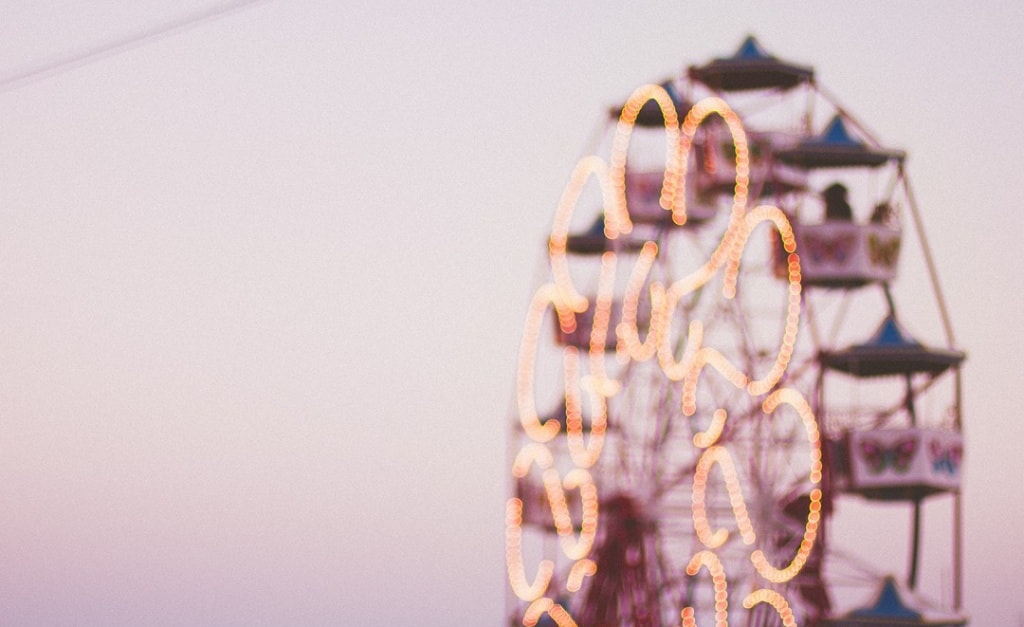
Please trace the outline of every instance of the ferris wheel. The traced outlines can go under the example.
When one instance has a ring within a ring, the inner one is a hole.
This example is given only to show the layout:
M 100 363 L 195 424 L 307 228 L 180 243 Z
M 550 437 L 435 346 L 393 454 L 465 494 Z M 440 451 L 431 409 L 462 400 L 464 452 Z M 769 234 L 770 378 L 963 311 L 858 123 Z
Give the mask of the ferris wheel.
M 687 75 L 640 87 L 612 112 L 602 146 L 576 166 L 557 208 L 547 248 L 548 279 L 533 294 L 519 353 L 506 532 L 509 625 L 651 626 L 688 625 L 965 625 L 959 610 L 959 495 L 962 454 L 959 369 L 965 355 L 953 348 L 953 337 L 900 151 L 885 148 L 816 82 L 811 68 L 778 60 L 749 37 L 734 55 L 689 68 Z M 838 525 L 844 499 L 908 508 L 913 514 L 905 532 L 909 564 L 874 564 L 843 544 Z M 941 350 L 916 341 L 897 312 L 893 290 L 900 261 L 914 254 L 925 261 L 945 335 Z M 921 601 L 922 503 L 939 498 L 952 499 L 953 540 L 940 603 Z

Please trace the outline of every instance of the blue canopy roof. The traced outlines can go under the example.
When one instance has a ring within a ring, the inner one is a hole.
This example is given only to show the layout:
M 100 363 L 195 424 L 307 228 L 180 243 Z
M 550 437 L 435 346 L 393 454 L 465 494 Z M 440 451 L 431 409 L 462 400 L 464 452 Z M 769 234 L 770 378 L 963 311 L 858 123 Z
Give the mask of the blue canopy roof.
M 837 351 L 823 351 L 819 356 L 821 363 L 828 368 L 860 377 L 870 377 L 903 374 L 925 373 L 937 375 L 963 361 L 965 354 L 960 351 L 928 348 L 914 338 L 896 322 L 893 316 L 887 316 L 872 336 L 866 342 Z
M 779 89 L 789 89 L 799 84 L 811 82 L 814 71 L 808 67 L 785 62 L 767 53 L 753 36 L 748 36 L 733 56 L 725 58 L 717 58 L 702 66 L 690 66 L 689 77 L 714 89 L 725 91 L 739 91 L 774 88 Z
M 858 346 L 867 347 L 922 347 L 921 343 L 908 334 L 896 321 L 892 316 L 888 316 L 872 337 L 865 343 Z
M 922 617 L 921 613 L 914 610 L 903 603 L 895 584 L 893 577 L 889 576 L 885 580 L 874 606 L 853 610 L 849 616 L 868 618 L 880 618 L 907 619 L 920 621 Z
M 848 131 L 842 118 L 838 115 L 836 115 L 816 141 L 823 144 L 842 145 L 860 147 L 865 146 L 863 142 L 854 138 Z
M 775 58 L 766 52 L 761 46 L 754 36 L 748 35 L 732 58 L 735 59 L 744 59 L 749 60 L 754 59 L 771 60 Z
M 882 149 L 869 146 L 849 132 L 842 116 L 836 113 L 821 134 L 803 140 L 796 147 L 778 152 L 777 156 L 781 161 L 804 168 L 855 167 L 860 166 L 877 167 L 891 160 L 902 160 L 905 156 L 904 151 Z

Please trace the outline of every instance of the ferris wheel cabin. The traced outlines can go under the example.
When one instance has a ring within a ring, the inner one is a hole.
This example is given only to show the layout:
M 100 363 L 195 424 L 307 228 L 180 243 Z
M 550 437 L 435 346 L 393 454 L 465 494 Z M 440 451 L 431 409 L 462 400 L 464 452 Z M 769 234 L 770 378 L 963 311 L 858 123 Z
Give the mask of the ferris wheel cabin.
M 859 429 L 845 432 L 840 440 L 834 443 L 832 468 L 835 487 L 844 492 L 858 494 L 869 499 L 889 501 L 918 501 L 933 494 L 959 491 L 963 450 L 963 436 L 959 431 L 919 425 L 912 405 L 913 393 L 908 389 L 907 403 L 912 423 L 902 428 Z M 902 377 L 908 381 L 917 376 L 934 378 L 959 365 L 965 357 L 964 352 L 927 347 L 909 335 L 890 315 L 867 342 L 834 352 L 824 351 L 818 357 L 823 368 L 859 378 Z
M 895 279 L 902 238 L 901 230 L 895 221 L 893 209 L 886 199 L 876 204 L 867 222 L 857 222 L 846 198 L 846 187 L 834 182 L 823 191 L 825 209 L 823 222 L 796 221 L 794 228 L 804 285 L 831 288 L 855 288 L 869 283 L 888 282 Z M 806 139 L 791 147 L 778 150 L 774 156 L 783 164 L 809 172 L 839 169 L 877 169 L 885 165 L 900 166 L 906 154 L 902 151 L 873 147 L 852 135 L 840 114 L 836 114 L 820 134 Z M 776 259 L 776 273 L 783 277 L 785 271 L 784 254 Z

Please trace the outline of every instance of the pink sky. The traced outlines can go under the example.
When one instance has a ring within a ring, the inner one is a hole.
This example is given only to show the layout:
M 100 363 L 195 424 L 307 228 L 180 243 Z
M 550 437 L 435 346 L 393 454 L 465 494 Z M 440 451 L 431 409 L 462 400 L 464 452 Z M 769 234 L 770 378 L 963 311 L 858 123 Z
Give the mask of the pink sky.
M 966 488 L 966 606 L 976 625 L 1012 625 L 1024 606 L 1004 593 L 1024 578 L 1020 393 L 1021 247 L 1024 225 L 1015 184 L 1024 168 L 1016 94 L 1024 92 L 1016 62 L 1024 12 L 1016 3 L 900 5 L 872 2 L 812 9 L 796 3 L 694 7 L 660 1 L 636 8 L 620 3 L 465 2 L 428 9 L 416 1 L 343 4 L 270 0 L 120 54 L 0 94 L 0 615 L 5 625 L 396 625 L 501 624 L 505 594 L 503 531 L 508 423 L 520 331 L 558 195 L 604 110 L 638 85 L 730 51 L 751 31 L 775 54 L 815 66 L 820 80 L 889 144 L 905 149 L 960 345 L 970 353 L 965 372 Z M 0 78 L 217 4 L 101 1 L 15 3 L 0 24 Z M 910 308 L 928 293 L 911 271 L 896 290 Z

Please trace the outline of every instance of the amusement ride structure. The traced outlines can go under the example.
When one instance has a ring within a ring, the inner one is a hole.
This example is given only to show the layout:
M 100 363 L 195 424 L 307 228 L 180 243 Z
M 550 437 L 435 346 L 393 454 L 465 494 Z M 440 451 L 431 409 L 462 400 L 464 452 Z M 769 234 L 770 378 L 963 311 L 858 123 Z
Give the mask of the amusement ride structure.
M 595 627 L 696 625 L 965 626 L 961 605 L 960 487 L 963 450 L 960 408 L 961 363 L 904 163 L 905 154 L 884 146 L 818 83 L 811 68 L 778 60 L 749 37 L 733 56 L 690 67 L 684 76 L 640 87 L 612 111 L 599 151 L 579 161 L 557 207 L 547 247 L 548 279 L 534 292 L 519 352 L 506 531 L 509 624 Z M 885 529 L 900 558 L 882 565 L 857 557 L 874 536 L 843 538 L 834 530 L 846 500 L 903 513 L 901 529 Z M 899 315 L 894 290 L 898 267 L 909 258 L 924 268 L 941 335 L 927 345 L 910 334 L 914 324 Z M 941 501 L 953 539 L 929 550 L 941 554 L 941 585 L 925 587 L 921 572 L 925 504 Z

